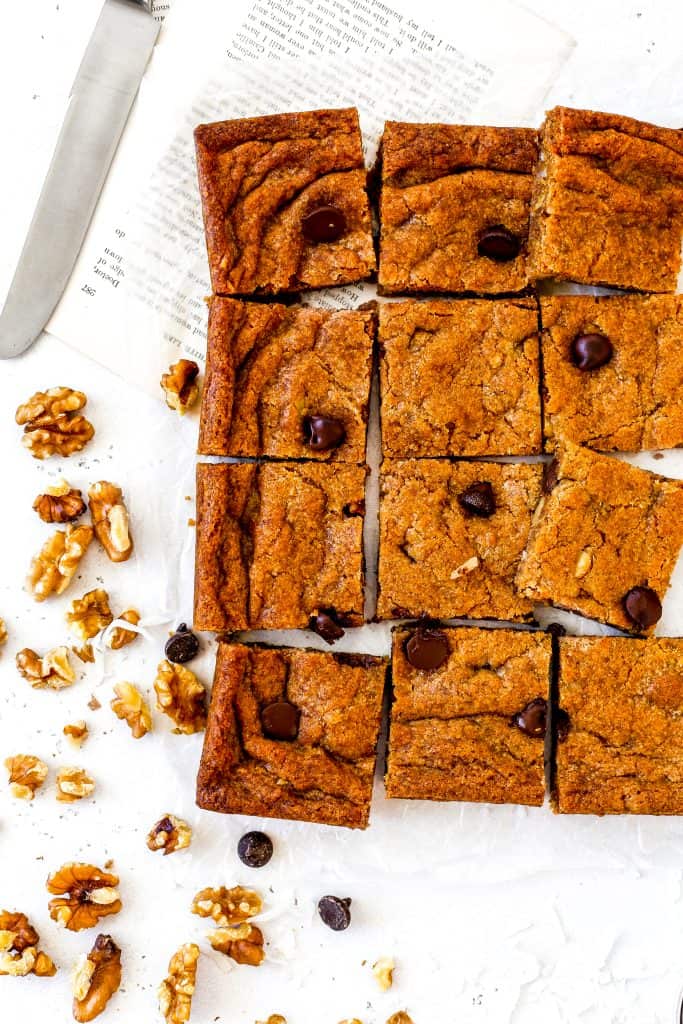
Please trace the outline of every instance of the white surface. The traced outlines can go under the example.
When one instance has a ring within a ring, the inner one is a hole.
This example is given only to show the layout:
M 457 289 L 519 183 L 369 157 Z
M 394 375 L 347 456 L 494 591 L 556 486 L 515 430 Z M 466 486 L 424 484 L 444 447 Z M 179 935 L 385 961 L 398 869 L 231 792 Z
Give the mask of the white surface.
M 417 1024 L 671 1023 L 683 977 L 682 820 L 556 818 L 549 811 L 384 801 L 378 789 L 369 832 L 359 833 L 277 822 L 264 825 L 277 844 L 270 867 L 251 873 L 235 858 L 235 845 L 248 820 L 208 815 L 192 807 L 193 779 L 201 738 L 171 736 L 166 719 L 156 714 L 154 734 L 135 742 L 107 706 L 115 680 L 131 678 L 149 694 L 166 627 L 151 629 L 149 639 L 108 658 L 104 680 L 99 666 L 86 666 L 78 683 L 62 693 L 32 691 L 13 669 L 14 652 L 25 645 L 44 650 L 66 637 L 62 614 L 70 599 L 103 582 L 117 611 L 133 604 L 149 619 L 191 617 L 191 528 L 166 573 L 163 556 L 172 526 L 192 515 L 191 488 L 195 419 L 176 420 L 159 401 L 152 401 L 56 341 L 45 337 L 20 361 L 0 364 L 3 400 L 0 430 L 4 485 L 1 509 L 0 612 L 11 634 L 0 656 L 0 759 L 15 752 L 37 753 L 52 767 L 49 781 L 30 806 L 13 800 L 0 784 L 0 905 L 27 911 L 61 969 L 53 980 L 0 978 L 0 1019 L 64 1024 L 71 1019 L 69 971 L 73 958 L 90 947 L 95 933 L 63 934 L 48 919 L 44 876 L 67 859 L 113 859 L 120 876 L 124 911 L 102 923 L 124 949 L 124 985 L 103 1018 L 134 1024 L 156 1020 L 155 993 L 171 952 L 183 941 L 200 937 L 203 953 L 192 1021 L 248 1024 L 279 1011 L 293 1024 L 335 1024 L 346 1016 L 380 1024 L 396 1009 L 407 1007 Z M 11 10 L 12 29 L 0 38 L 0 68 L 7 159 L 0 166 L 3 219 L 0 292 L 11 272 L 73 73 L 96 10 L 84 0 L 55 4 L 37 0 Z M 651 65 L 668 68 L 681 38 L 683 12 L 666 2 L 638 5 L 617 0 L 597 5 L 575 0 L 537 0 L 532 6 L 574 35 L 580 43 L 570 61 L 571 89 L 558 84 L 551 99 L 658 118 Z M 113 566 L 91 549 L 79 578 L 63 598 L 36 606 L 21 589 L 28 562 L 48 531 L 29 507 L 47 479 L 64 473 L 77 487 L 105 477 L 124 486 L 133 519 L 137 556 L 124 566 Z M 260 969 L 238 968 L 207 950 L 200 921 L 188 909 L 193 892 L 204 885 L 250 883 L 265 893 L 269 963 Z M 20 447 L 13 409 L 35 389 L 61 383 L 85 390 L 97 436 L 83 457 L 37 463 Z M 147 852 L 146 830 L 166 811 L 182 815 L 196 827 L 192 850 L 165 858 Z M 54 767 L 82 763 L 99 782 L 94 799 L 70 806 L 54 801 Z M 353 927 L 341 935 L 328 932 L 314 914 L 315 899 L 327 891 L 353 897 Z M 396 983 L 388 994 L 379 994 L 368 965 L 384 954 L 397 958 Z M 65 722 L 86 717 L 93 735 L 78 753 L 60 735 Z M 680 634 L 681 567 L 673 601 L 668 600 L 662 631 Z M 675 82 L 661 74 L 669 114 L 676 111 Z M 206 640 L 198 675 L 210 680 L 211 645 Z M 652 467 L 671 473 L 676 462 L 668 455 Z M 85 705 L 95 691 L 104 706 L 94 713 Z M 383 633 L 377 630 L 368 649 L 382 649 Z M 683 125 L 683 97 L 678 96 L 678 122 Z

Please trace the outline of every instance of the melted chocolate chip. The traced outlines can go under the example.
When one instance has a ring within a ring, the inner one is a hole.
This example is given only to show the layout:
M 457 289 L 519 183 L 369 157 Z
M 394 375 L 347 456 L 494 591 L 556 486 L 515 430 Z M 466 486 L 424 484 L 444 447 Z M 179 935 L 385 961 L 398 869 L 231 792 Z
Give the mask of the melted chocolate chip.
M 337 640 L 344 636 L 344 630 L 336 620 L 335 614 L 333 610 L 330 609 L 326 610 L 322 610 L 315 616 L 311 619 L 311 628 L 324 640 L 329 644 L 333 644 Z
M 448 640 L 445 634 L 437 629 L 426 627 L 419 627 L 407 640 L 404 647 L 406 658 L 413 667 L 426 671 L 435 670 L 445 663 L 448 658 L 450 651 Z
M 547 701 L 543 698 L 536 698 L 530 702 L 519 712 L 513 718 L 513 723 L 526 735 L 533 738 L 541 738 L 545 736 L 548 713 Z
M 332 205 L 324 205 L 310 211 L 303 219 L 301 225 L 303 234 L 306 240 L 313 243 L 332 242 L 340 238 L 346 231 L 346 220 L 342 211 Z
M 273 854 L 273 844 L 269 836 L 260 831 L 250 831 L 242 836 L 239 840 L 237 850 L 240 859 L 247 867 L 258 868 L 265 866 L 270 860 Z
M 326 451 L 337 447 L 344 441 L 346 434 L 344 426 L 338 419 L 321 415 L 304 416 L 303 423 L 303 433 L 305 442 L 315 451 Z
M 544 493 L 549 494 L 557 484 L 559 476 L 559 465 L 558 461 L 555 457 L 550 463 L 545 464 L 543 474 L 543 480 L 542 487 Z
M 297 738 L 299 726 L 300 712 L 294 705 L 285 700 L 280 700 L 265 706 L 261 711 L 261 724 L 265 736 L 272 739 L 284 741 L 291 741 Z
M 576 367 L 583 371 L 591 371 L 601 367 L 611 360 L 613 352 L 613 347 L 610 341 L 606 336 L 596 333 L 588 333 L 576 336 L 571 344 L 571 360 Z
M 484 518 L 490 517 L 496 510 L 495 497 L 491 483 L 487 481 L 476 481 L 467 487 L 458 497 L 459 504 L 469 514 Z
M 662 614 L 662 607 L 658 595 L 650 588 L 646 586 L 637 586 L 630 589 L 624 597 L 622 603 L 625 611 L 630 620 L 641 629 L 646 629 L 658 622 Z
M 335 931 L 340 931 L 344 930 L 349 926 L 351 919 L 350 909 L 351 902 L 351 898 L 340 898 L 332 895 L 328 895 L 321 898 L 318 903 L 318 912 L 324 924 Z
M 479 255 L 498 262 L 507 262 L 515 259 L 519 253 L 521 246 L 520 240 L 517 236 L 502 225 L 496 225 L 486 229 L 480 234 L 477 247 Z
M 185 623 L 181 623 L 178 627 L 174 635 L 169 638 L 165 645 L 165 653 L 168 660 L 174 663 L 184 664 L 197 656 L 200 647 L 198 638 L 194 633 L 190 631 Z
M 563 742 L 567 739 L 571 726 L 570 717 L 567 711 L 561 708 L 556 708 L 553 715 L 555 729 L 558 742 Z

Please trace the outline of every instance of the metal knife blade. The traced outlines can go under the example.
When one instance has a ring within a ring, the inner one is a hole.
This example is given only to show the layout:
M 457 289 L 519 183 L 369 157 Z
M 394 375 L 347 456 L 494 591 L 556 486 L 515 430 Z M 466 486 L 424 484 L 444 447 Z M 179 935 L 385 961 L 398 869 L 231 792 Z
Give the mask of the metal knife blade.
M 66 115 L 15 273 L 0 318 L 0 358 L 10 358 L 21 354 L 36 340 L 53 312 L 68 282 L 144 72 L 154 47 L 160 27 L 145 0 L 105 0 L 73 85 Z

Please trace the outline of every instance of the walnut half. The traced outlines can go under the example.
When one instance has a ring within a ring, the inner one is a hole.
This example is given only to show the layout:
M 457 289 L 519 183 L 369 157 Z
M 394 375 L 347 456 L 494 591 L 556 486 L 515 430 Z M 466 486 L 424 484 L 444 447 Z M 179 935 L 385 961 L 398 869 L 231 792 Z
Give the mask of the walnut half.
M 64 479 L 56 484 L 47 487 L 44 493 L 39 494 L 33 503 L 33 508 L 38 514 L 41 520 L 47 523 L 64 523 L 71 522 L 80 517 L 85 511 L 87 506 L 80 491 L 71 487 Z
M 80 599 L 73 599 L 66 614 L 66 620 L 72 632 L 84 643 L 93 638 L 113 621 L 113 615 L 110 609 L 108 595 L 105 590 L 99 588 L 88 592 Z
M 181 665 L 164 660 L 159 664 L 154 686 L 157 697 L 157 708 L 169 717 L 175 724 L 174 733 L 192 734 L 206 728 L 206 691 L 204 686 L 197 678 L 192 671 Z
M 23 976 L 32 973 L 38 976 L 54 976 L 57 969 L 50 957 L 38 949 L 39 936 L 25 914 L 3 910 L 0 913 L 0 975 Z
M 54 593 L 60 595 L 66 590 L 74 576 L 81 560 L 93 539 L 93 530 L 89 525 L 81 524 L 77 526 L 68 525 L 66 531 L 56 531 L 45 543 L 40 551 L 32 560 L 27 581 L 27 588 L 36 601 L 41 602 Z
M 73 981 L 73 1017 L 80 1024 L 91 1021 L 103 1012 L 108 1002 L 120 986 L 122 973 L 121 962 L 121 951 L 110 935 L 98 934 L 91 951 L 87 956 L 83 956 L 77 965 Z
M 180 947 L 171 958 L 168 969 L 168 976 L 161 984 L 158 991 L 159 1009 L 167 1024 L 186 1024 L 190 1019 L 192 998 L 195 990 L 197 965 L 200 953 L 199 947 L 193 943 L 187 943 Z
M 33 687 L 37 689 L 48 688 L 56 690 L 60 690 L 70 686 L 75 681 L 76 676 L 69 659 L 69 653 L 67 647 L 61 646 L 51 650 L 42 658 L 31 649 L 25 648 L 16 654 L 16 663 L 19 673 L 30 682 Z
M 262 908 L 262 899 L 255 891 L 238 886 L 230 888 L 223 887 L 202 889 L 195 896 L 191 907 L 192 913 L 204 918 L 209 917 L 221 928 L 230 927 L 243 923 L 261 912 Z
M 56 780 L 57 788 L 56 799 L 61 802 L 73 802 L 92 795 L 95 789 L 95 782 L 82 768 L 74 767 L 64 767 L 58 771 Z
M 183 415 L 193 406 L 197 399 L 200 390 L 196 382 L 199 372 L 199 365 L 195 362 L 183 358 L 169 367 L 169 372 L 162 375 L 160 383 L 165 395 L 166 404 L 172 409 Z
M 6 758 L 4 763 L 9 775 L 9 785 L 13 796 L 19 799 L 32 800 L 36 792 L 44 783 L 48 773 L 48 767 L 41 759 L 33 755 L 21 754 Z
M 71 931 L 78 931 L 95 926 L 101 917 L 118 913 L 122 906 L 117 887 L 119 882 L 118 877 L 89 864 L 69 862 L 50 875 L 46 884 L 49 893 L 55 896 L 48 904 L 51 919 Z
M 99 481 L 91 486 L 88 491 L 90 509 L 95 533 L 110 560 L 117 563 L 128 560 L 133 550 L 133 541 L 130 533 L 128 512 L 124 502 L 121 488 L 109 481 Z
M 131 731 L 133 738 L 138 739 L 147 734 L 152 728 L 151 712 L 147 703 L 138 689 L 132 684 L 128 682 L 121 682 L 113 686 L 116 696 L 111 702 L 110 706 L 118 718 L 126 721 Z
M 163 850 L 165 856 L 179 850 L 189 847 L 192 836 L 192 828 L 183 820 L 170 814 L 161 818 L 147 835 L 147 847 L 153 851 Z
M 15 419 L 18 425 L 24 426 L 23 444 L 35 458 L 41 459 L 56 454 L 66 457 L 82 449 L 93 436 L 95 431 L 91 423 L 79 412 L 88 401 L 84 393 L 64 387 L 57 387 L 44 392 L 37 392 L 24 404 L 20 405 L 16 412 Z

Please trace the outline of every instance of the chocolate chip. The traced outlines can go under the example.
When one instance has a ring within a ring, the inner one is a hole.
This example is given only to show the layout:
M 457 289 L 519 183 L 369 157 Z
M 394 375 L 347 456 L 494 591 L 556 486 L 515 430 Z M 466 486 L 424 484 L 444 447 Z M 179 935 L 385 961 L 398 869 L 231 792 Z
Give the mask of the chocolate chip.
M 268 738 L 285 741 L 291 741 L 297 738 L 299 726 L 300 712 L 295 706 L 285 700 L 280 700 L 265 706 L 261 711 L 261 722 L 264 733 Z
M 305 442 L 315 451 L 326 451 L 337 447 L 344 441 L 346 434 L 344 426 L 338 419 L 321 415 L 304 416 L 303 423 L 303 433 Z
M 549 494 L 557 484 L 559 476 L 559 464 L 557 459 L 553 458 L 551 462 L 544 465 L 542 487 L 544 494 Z
M 613 353 L 613 347 L 610 341 L 606 336 L 596 333 L 589 333 L 576 336 L 571 344 L 571 360 L 576 367 L 583 371 L 589 371 L 597 369 L 609 362 Z
M 258 868 L 265 866 L 270 860 L 273 854 L 273 844 L 269 836 L 260 831 L 250 831 L 242 836 L 239 840 L 237 850 L 240 859 L 247 867 Z
M 190 631 L 185 623 L 181 623 L 178 627 L 174 635 L 169 638 L 165 645 L 165 653 L 168 660 L 174 663 L 184 664 L 196 657 L 199 651 L 199 641 L 196 635 Z
M 560 623 L 553 622 L 548 624 L 546 628 L 546 632 L 553 637 L 558 638 L 565 636 L 567 632 L 565 626 Z
M 625 611 L 630 620 L 641 629 L 646 629 L 658 622 L 662 614 L 662 607 L 658 595 L 650 588 L 646 586 L 637 586 L 630 589 L 624 597 L 622 602 Z
M 324 640 L 329 644 L 333 644 L 337 640 L 344 636 L 344 630 L 336 620 L 333 610 L 321 610 L 318 614 L 311 619 L 311 628 Z
M 545 736 L 548 712 L 547 701 L 543 698 L 536 698 L 530 702 L 519 712 L 513 718 L 513 723 L 526 735 L 533 738 L 541 738 Z
M 521 246 L 520 240 L 517 236 L 502 225 L 496 225 L 483 230 L 479 236 L 477 248 L 479 255 L 498 262 L 506 262 L 515 259 L 519 253 Z
M 487 481 L 476 481 L 467 487 L 458 497 L 458 501 L 462 508 L 469 514 L 484 518 L 490 517 L 496 510 L 495 497 L 491 483 Z
M 346 230 L 346 220 L 343 213 L 336 207 L 329 205 L 324 205 L 310 211 L 302 220 L 302 232 L 307 241 L 314 243 L 333 242 L 340 238 Z
M 564 742 L 567 738 L 571 728 L 570 717 L 567 711 L 561 708 L 556 708 L 553 714 L 554 725 L 558 742 Z
M 351 898 L 340 898 L 332 895 L 328 895 L 321 898 L 318 903 L 318 912 L 324 924 L 335 931 L 340 931 L 344 930 L 349 926 L 351 919 L 350 909 L 351 902 Z
M 404 648 L 406 657 L 409 663 L 414 667 L 422 670 L 429 671 L 439 668 L 448 658 L 450 651 L 448 640 L 445 634 L 437 629 L 425 627 L 419 627 L 407 640 Z

